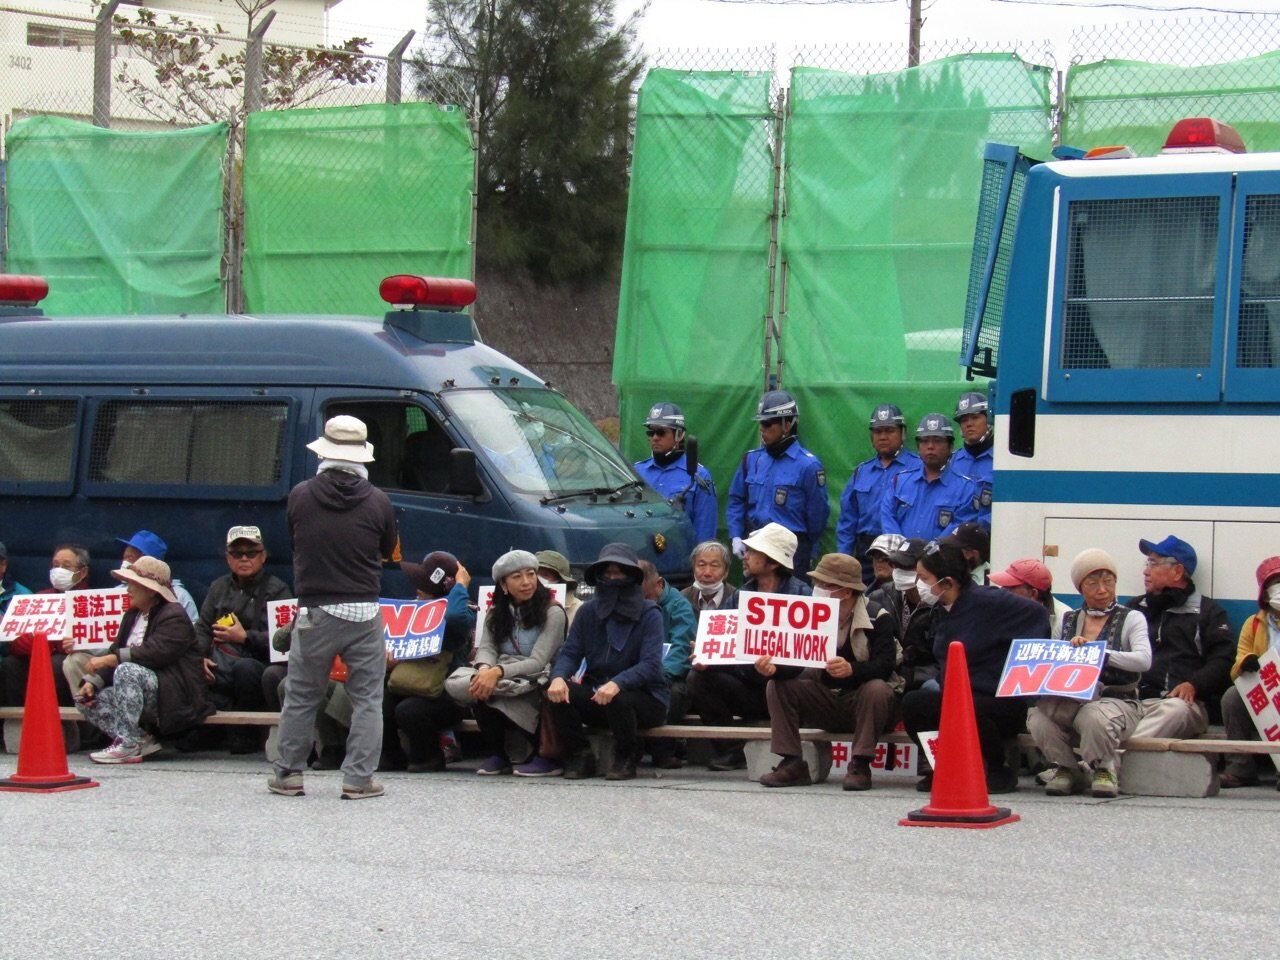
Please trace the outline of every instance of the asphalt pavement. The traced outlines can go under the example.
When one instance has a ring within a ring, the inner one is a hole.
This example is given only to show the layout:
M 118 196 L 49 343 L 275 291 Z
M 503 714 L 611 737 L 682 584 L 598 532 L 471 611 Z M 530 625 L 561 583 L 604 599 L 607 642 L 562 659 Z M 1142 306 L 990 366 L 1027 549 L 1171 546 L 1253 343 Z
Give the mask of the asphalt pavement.
M 305 798 L 269 795 L 266 764 L 222 755 L 160 755 L 136 766 L 99 767 L 75 753 L 71 769 L 100 779 L 97 789 L 50 795 L 0 794 L 0 837 L 6 889 L 0 896 L 0 958 L 90 957 L 131 958 L 553 958 L 862 957 L 1255 957 L 1268 951 L 1259 935 L 1278 933 L 1273 897 L 1280 846 L 1280 794 L 1268 785 L 1201 800 L 1048 798 L 1026 778 L 1018 794 L 996 799 L 1022 816 L 1020 823 L 984 831 L 902 828 L 897 820 L 926 799 L 904 781 L 862 794 L 842 793 L 838 783 L 770 791 L 735 775 L 694 769 L 622 783 L 478 777 L 464 768 L 443 774 L 383 774 L 384 798 L 340 801 L 340 773 L 309 773 Z

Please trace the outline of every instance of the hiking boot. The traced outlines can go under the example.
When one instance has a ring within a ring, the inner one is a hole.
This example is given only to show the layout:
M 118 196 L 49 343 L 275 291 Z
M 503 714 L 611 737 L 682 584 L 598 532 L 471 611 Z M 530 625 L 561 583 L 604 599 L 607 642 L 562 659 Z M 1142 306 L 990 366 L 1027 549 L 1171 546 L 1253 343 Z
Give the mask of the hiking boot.
M 105 749 L 90 754 L 91 761 L 100 764 L 129 764 L 142 762 L 142 754 L 139 744 L 130 744 L 117 737 L 110 746 Z
M 575 755 L 564 769 L 564 778 L 568 780 L 578 780 L 591 778 L 597 776 L 597 767 L 595 755 L 588 749 Z
M 1119 792 L 1117 779 L 1113 771 L 1105 768 L 1099 768 L 1093 772 L 1091 788 L 1091 795 L 1096 798 L 1116 798 Z
M 848 769 L 842 783 L 842 789 L 846 791 L 864 791 L 872 789 L 872 777 L 869 759 L 854 756 L 850 761 Z
M 383 796 L 385 792 L 384 787 L 380 783 L 371 780 L 365 785 L 354 785 L 343 783 L 341 798 L 345 800 L 354 800 L 372 798 Z
M 1000 766 L 989 769 L 986 774 L 986 782 L 989 795 L 1016 792 L 1018 785 L 1018 778 L 1016 772 L 1005 766 Z
M 284 796 L 304 796 L 304 791 L 303 773 L 299 771 L 289 771 L 283 772 L 277 771 L 269 779 L 267 784 L 269 791 Z
M 527 762 L 517 765 L 511 771 L 515 776 L 532 778 L 553 777 L 560 776 L 565 772 L 565 768 L 560 762 L 539 756 L 535 756 Z
M 1045 785 L 1045 793 L 1049 796 L 1068 796 L 1082 793 L 1085 786 L 1084 778 L 1076 771 L 1066 767 L 1057 767 L 1053 776 Z
M 759 780 L 759 784 L 768 787 L 808 786 L 812 784 L 809 768 L 801 757 L 787 757 L 782 760 L 772 771 L 761 776 Z
M 713 771 L 731 771 L 745 769 L 747 766 L 744 749 L 738 748 L 726 751 L 716 755 L 708 762 L 707 769 Z
M 477 768 L 475 772 L 479 775 L 486 776 L 505 775 L 513 772 L 512 766 L 507 758 L 499 755 L 492 755 L 484 759 Z
M 633 754 L 629 756 L 616 756 L 610 769 L 607 773 L 605 779 L 612 781 L 619 781 L 635 779 L 637 775 L 637 761 Z

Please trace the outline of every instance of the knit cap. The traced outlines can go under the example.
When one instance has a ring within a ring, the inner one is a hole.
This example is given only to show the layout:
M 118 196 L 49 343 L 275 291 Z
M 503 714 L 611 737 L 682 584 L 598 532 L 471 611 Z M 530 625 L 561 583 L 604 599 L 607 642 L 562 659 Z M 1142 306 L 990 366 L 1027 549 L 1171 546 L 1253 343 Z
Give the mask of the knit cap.
M 1079 592 L 1083 580 L 1092 573 L 1099 570 L 1105 570 L 1118 577 L 1118 571 L 1114 560 L 1108 552 L 1099 548 L 1092 548 L 1082 551 L 1072 562 L 1070 574 L 1073 585 Z
M 511 550 L 498 558 L 494 563 L 492 569 L 492 577 L 495 584 L 500 584 L 504 578 L 515 572 L 526 569 L 537 571 L 539 564 L 537 558 L 533 553 L 523 550 Z

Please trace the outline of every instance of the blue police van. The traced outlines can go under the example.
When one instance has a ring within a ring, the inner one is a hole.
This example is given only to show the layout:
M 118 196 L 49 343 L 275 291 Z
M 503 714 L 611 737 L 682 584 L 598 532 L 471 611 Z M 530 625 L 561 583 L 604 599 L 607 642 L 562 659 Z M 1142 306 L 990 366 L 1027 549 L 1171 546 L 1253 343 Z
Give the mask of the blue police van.
M 1222 602 L 1236 625 L 1257 608 L 1254 572 L 1260 560 L 1280 552 L 1280 454 L 1274 440 L 1280 406 L 1280 154 L 1248 154 L 1236 131 L 1209 118 L 1191 118 L 1175 124 L 1159 157 L 1138 157 L 1125 146 L 1058 152 L 1063 158 L 1037 164 L 1010 146 L 988 144 L 968 302 L 963 361 L 972 375 L 992 376 L 996 431 L 991 560 L 996 569 L 1019 557 L 1042 557 L 1054 576 L 1055 593 L 1074 601 L 1068 568 L 1084 547 L 1104 547 L 1118 559 L 1121 597 L 1143 593 L 1138 540 L 1177 535 L 1197 549 L 1196 586 Z
M 198 599 L 211 580 L 226 572 L 224 535 L 231 525 L 255 524 L 263 531 L 272 572 L 292 580 L 284 505 L 291 486 L 316 473 L 317 459 L 305 449 L 332 416 L 349 413 L 365 422 L 376 456 L 369 475 L 395 505 L 403 555 L 413 560 L 434 549 L 450 549 L 482 581 L 497 556 L 511 548 L 559 550 L 579 572 L 607 542 L 626 542 L 675 580 L 688 580 L 693 531 L 686 517 L 647 487 L 606 438 L 564 396 L 507 357 L 483 344 L 465 307 L 475 299 L 471 282 L 415 277 L 388 277 L 380 292 L 394 308 L 384 318 L 279 316 L 47 317 L 37 307 L 48 287 L 39 277 L 0 277 L 0 540 L 8 546 L 11 573 L 32 588 L 41 588 L 54 543 L 82 542 L 94 555 L 93 582 L 106 585 L 106 570 L 119 564 L 119 538 L 145 527 L 168 541 L 171 566 Z M 408 582 L 394 565 L 385 568 L 385 595 L 410 595 Z

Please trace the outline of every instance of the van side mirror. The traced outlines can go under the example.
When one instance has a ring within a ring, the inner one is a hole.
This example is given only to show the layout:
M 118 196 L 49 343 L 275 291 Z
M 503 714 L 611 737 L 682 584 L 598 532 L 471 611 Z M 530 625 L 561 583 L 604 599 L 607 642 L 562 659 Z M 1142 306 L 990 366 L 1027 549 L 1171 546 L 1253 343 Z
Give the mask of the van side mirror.
M 475 453 L 467 448 L 453 448 L 450 454 L 449 493 L 473 498 L 481 496 L 484 490 L 479 478 Z
M 696 477 L 699 464 L 698 457 L 698 442 L 696 437 L 691 435 L 686 437 L 685 446 L 688 474 L 691 478 Z

